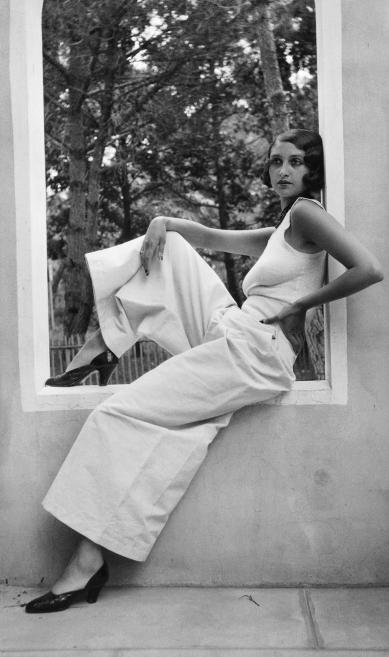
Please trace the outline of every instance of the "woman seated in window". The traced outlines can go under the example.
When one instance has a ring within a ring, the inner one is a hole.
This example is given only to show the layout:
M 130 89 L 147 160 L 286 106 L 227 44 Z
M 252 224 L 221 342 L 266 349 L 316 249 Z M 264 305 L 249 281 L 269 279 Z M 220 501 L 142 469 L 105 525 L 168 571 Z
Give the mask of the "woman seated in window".
M 220 428 L 227 426 L 233 412 L 247 405 L 259 403 L 290 390 L 294 380 L 293 365 L 304 339 L 305 316 L 309 309 L 349 295 L 383 279 L 378 261 L 315 200 L 323 185 L 323 155 L 320 135 L 307 130 L 292 130 L 278 136 L 270 148 L 264 178 L 281 200 L 281 222 L 277 228 L 235 231 L 211 229 L 190 221 L 161 216 L 152 220 L 144 238 L 87 255 L 101 328 L 83 347 L 65 373 L 47 381 L 47 385 L 76 385 L 95 369 L 105 385 L 118 358 L 139 338 L 152 338 L 174 356 L 106 400 L 91 413 L 44 500 L 44 508 L 81 535 L 81 541 L 67 568 L 49 592 L 27 604 L 26 612 L 39 613 L 63 610 L 80 598 L 94 603 L 108 578 L 108 567 L 102 552 L 103 547 L 135 561 L 145 561 L 174 507 L 184 494 Z M 240 309 L 215 273 L 192 247 L 200 247 L 257 257 L 257 261 L 242 282 L 247 299 Z M 338 278 L 322 285 L 327 252 L 346 267 Z

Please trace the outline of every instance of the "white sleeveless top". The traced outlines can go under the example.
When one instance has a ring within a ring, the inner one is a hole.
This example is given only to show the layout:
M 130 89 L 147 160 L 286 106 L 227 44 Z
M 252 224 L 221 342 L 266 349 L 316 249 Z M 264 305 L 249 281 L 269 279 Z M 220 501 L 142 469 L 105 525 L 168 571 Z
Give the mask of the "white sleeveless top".
M 281 223 L 268 240 L 267 246 L 260 257 L 244 278 L 242 285 L 243 291 L 247 298 L 242 307 L 245 311 L 254 311 L 257 317 L 262 319 L 276 314 L 286 305 L 291 304 L 300 298 L 319 289 L 323 285 L 325 272 L 326 252 L 307 253 L 297 250 L 288 243 L 285 238 L 285 233 L 290 225 L 291 211 L 299 197 L 285 216 Z M 319 202 L 312 199 L 301 199 L 310 201 L 323 207 Z

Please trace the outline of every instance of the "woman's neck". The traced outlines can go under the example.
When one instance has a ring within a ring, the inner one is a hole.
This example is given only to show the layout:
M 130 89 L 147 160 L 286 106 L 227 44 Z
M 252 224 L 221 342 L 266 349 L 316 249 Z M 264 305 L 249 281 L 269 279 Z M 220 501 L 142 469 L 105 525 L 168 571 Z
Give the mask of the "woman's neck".
M 280 224 L 283 220 L 295 201 L 297 199 L 292 199 L 294 200 L 289 201 L 283 208 L 281 204 L 281 212 L 278 219 L 276 226 L 280 225 Z
M 291 207 L 295 201 L 300 197 L 296 196 L 291 199 L 281 199 L 280 204 L 281 202 L 281 211 L 283 211 L 287 208 Z

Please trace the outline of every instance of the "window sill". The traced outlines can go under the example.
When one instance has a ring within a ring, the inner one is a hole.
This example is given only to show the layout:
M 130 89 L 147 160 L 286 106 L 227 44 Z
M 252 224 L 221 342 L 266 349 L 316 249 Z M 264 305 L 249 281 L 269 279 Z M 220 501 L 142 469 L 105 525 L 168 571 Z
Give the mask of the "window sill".
M 23 405 L 25 411 L 44 411 L 93 409 L 100 403 L 107 399 L 114 393 L 124 391 L 129 385 L 109 385 L 102 387 L 96 385 L 82 386 L 75 386 L 71 388 L 55 388 L 45 387 L 41 389 L 34 395 L 24 396 Z M 296 382 L 291 391 L 266 402 L 267 405 L 302 405 L 325 404 L 344 404 L 347 400 L 333 390 L 327 381 L 304 381 Z

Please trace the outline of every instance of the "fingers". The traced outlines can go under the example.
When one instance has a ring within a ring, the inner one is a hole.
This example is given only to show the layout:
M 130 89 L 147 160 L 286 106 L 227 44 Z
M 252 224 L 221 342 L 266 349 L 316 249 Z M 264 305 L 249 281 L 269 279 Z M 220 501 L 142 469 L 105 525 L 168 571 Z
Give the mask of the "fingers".
M 260 319 L 260 323 L 267 324 L 271 324 L 276 322 L 280 320 L 279 319 L 278 316 L 274 316 L 269 318 L 261 320 Z
M 152 255 L 154 248 L 151 242 L 147 239 L 147 235 L 144 239 L 140 252 L 140 256 L 141 264 L 145 272 L 146 276 L 148 276 L 149 272 Z
M 145 272 L 146 276 L 147 276 L 149 272 L 148 255 L 148 249 L 146 239 L 144 239 L 140 252 L 140 257 L 141 265 L 143 268 Z
M 140 252 L 140 256 L 141 264 L 145 272 L 146 276 L 148 276 L 150 272 L 150 269 L 153 258 L 158 254 L 158 258 L 162 261 L 164 251 L 165 243 L 166 239 L 162 239 L 157 243 L 150 239 L 145 236 Z
M 162 238 L 161 238 L 159 242 L 158 251 L 158 256 L 161 261 L 163 260 L 164 248 L 165 248 L 166 236 Z

